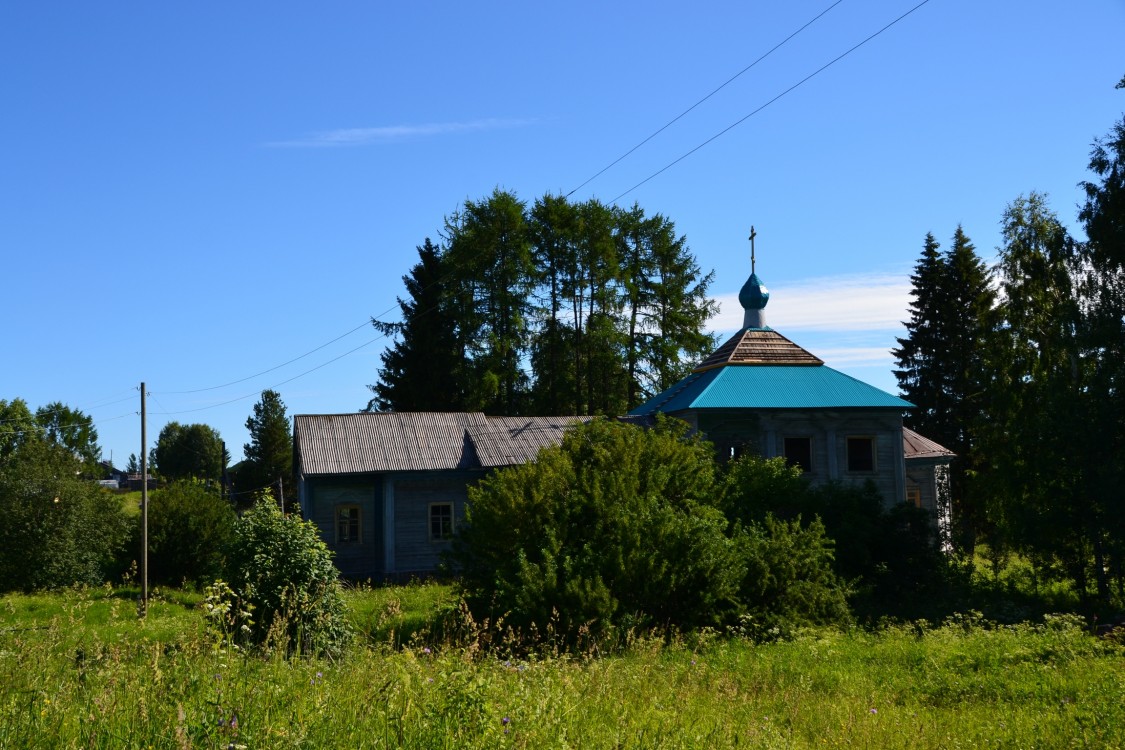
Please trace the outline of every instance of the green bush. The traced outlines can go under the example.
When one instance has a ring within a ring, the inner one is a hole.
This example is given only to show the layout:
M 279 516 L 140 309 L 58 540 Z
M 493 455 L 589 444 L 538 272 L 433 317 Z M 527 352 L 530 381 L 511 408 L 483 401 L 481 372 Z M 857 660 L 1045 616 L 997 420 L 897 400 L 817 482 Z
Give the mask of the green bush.
M 232 540 L 237 517 L 230 503 L 221 497 L 217 488 L 209 488 L 199 481 L 184 480 L 152 493 L 149 500 L 148 527 L 149 552 L 148 557 L 150 582 L 168 585 L 180 585 L 186 582 L 197 584 L 209 582 L 224 575 L 224 555 Z
M 740 592 L 744 610 L 740 625 L 743 634 L 761 640 L 789 636 L 800 627 L 844 623 L 850 620 L 846 586 L 833 571 L 833 544 L 819 519 L 803 525 L 799 517 L 791 521 L 779 520 L 769 513 L 761 523 L 754 523 L 736 534 L 744 543 L 748 570 Z
M 536 462 L 499 471 L 470 490 L 469 507 L 455 550 L 464 595 L 477 619 L 501 617 L 524 633 L 551 628 L 570 644 L 586 632 L 597 640 L 630 627 L 694 627 L 718 624 L 733 614 L 744 567 L 737 544 L 724 533 L 728 522 L 713 502 L 717 492 L 712 448 L 704 442 L 686 437 L 686 425 L 668 420 L 650 429 L 600 419 L 569 431 L 560 447 L 542 451 Z
M 788 522 L 803 518 L 806 523 L 819 519 L 822 533 L 833 541 L 832 566 L 840 577 L 853 583 L 853 602 L 871 616 L 890 614 L 912 617 L 935 616 L 931 604 L 950 595 L 946 589 L 953 577 L 952 563 L 939 551 L 933 522 L 927 512 L 902 503 L 887 509 L 876 487 L 871 482 L 858 486 L 835 482 L 813 487 L 805 480 L 799 467 L 787 466 L 784 459 L 745 456 L 732 463 L 726 472 L 724 509 L 733 522 L 745 524 L 762 523 L 771 515 Z
M 69 451 L 41 440 L 27 441 L 0 461 L 0 591 L 28 591 L 79 584 L 98 585 L 106 580 L 129 537 L 129 521 L 115 497 L 97 485 L 78 476 L 81 465 Z
M 241 601 L 234 609 L 238 620 L 231 624 L 249 643 L 292 653 L 338 655 L 351 637 L 337 570 L 315 524 L 285 517 L 267 493 L 238 520 L 227 556 L 227 580 Z

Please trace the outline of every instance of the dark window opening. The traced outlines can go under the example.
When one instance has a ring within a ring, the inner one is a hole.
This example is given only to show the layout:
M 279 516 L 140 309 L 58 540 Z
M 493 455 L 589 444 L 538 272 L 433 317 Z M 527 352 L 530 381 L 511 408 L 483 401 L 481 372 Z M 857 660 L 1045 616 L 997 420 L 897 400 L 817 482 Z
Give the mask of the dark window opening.
M 812 472 L 812 439 L 807 437 L 785 437 L 784 442 L 784 455 L 788 466 L 798 466 L 805 472 Z
M 847 437 L 847 466 L 849 472 L 873 472 L 875 468 L 875 442 L 873 437 Z

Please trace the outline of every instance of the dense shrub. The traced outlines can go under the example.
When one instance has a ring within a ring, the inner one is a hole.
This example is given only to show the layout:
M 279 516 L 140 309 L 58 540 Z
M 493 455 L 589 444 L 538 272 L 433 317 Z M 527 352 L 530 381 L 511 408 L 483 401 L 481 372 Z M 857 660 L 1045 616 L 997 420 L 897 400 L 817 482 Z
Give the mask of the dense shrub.
M 151 493 L 149 501 L 148 526 L 149 553 L 148 560 L 150 582 L 172 585 L 207 583 L 223 575 L 224 555 L 233 538 L 237 517 L 230 503 L 222 498 L 217 488 L 210 488 L 198 481 L 183 480 Z
M 542 451 L 537 462 L 498 472 L 470 491 L 468 518 L 455 548 L 466 598 L 476 617 L 500 618 L 524 632 L 550 627 L 573 643 L 584 632 L 601 639 L 630 627 L 691 629 L 740 623 L 760 634 L 769 629 L 779 632 L 804 624 L 837 622 L 848 617 L 843 588 L 831 569 L 831 546 L 820 525 L 778 522 L 770 514 L 760 521 L 730 523 L 720 508 L 723 496 L 711 445 L 688 435 L 686 424 L 662 419 L 651 429 L 602 420 L 572 429 L 559 448 Z
M 798 467 L 786 465 L 785 459 L 745 456 L 730 464 L 725 479 L 724 509 L 733 522 L 762 523 L 770 514 L 790 523 L 802 518 L 806 524 L 819 518 L 824 535 L 834 541 L 834 568 L 838 575 L 853 584 L 853 600 L 868 614 L 890 613 L 911 616 L 933 616 L 930 612 L 905 608 L 912 602 L 931 602 L 948 594 L 943 588 L 951 577 L 950 564 L 937 547 L 937 538 L 928 513 L 903 503 L 887 508 L 873 482 L 858 486 L 835 482 L 811 487 Z
M 227 580 L 241 601 L 234 609 L 236 620 L 230 624 L 251 644 L 280 649 L 290 653 L 337 655 L 351 638 L 337 570 L 315 524 L 284 516 L 270 496 L 266 494 L 238 520 L 227 556 Z
M 117 555 L 126 545 L 129 534 L 129 522 L 117 498 L 97 485 L 78 476 L 81 465 L 70 451 L 34 438 L 25 442 L 0 462 L 0 590 L 33 590 L 79 584 L 97 585 L 103 582 L 115 564 Z
M 466 599 L 477 618 L 503 616 L 508 623 L 526 632 L 532 627 L 551 627 L 571 641 L 586 630 L 596 637 L 626 626 L 675 626 L 687 628 L 718 623 L 733 611 L 744 568 L 737 545 L 725 533 L 726 519 L 713 503 L 717 490 L 711 448 L 700 440 L 685 438 L 685 425 L 665 420 L 651 430 L 601 419 L 568 432 L 560 447 L 543 451 L 536 462 L 500 471 L 470 490 L 468 517 L 454 550 Z
M 833 541 L 826 536 L 823 524 L 817 519 L 804 525 L 799 517 L 790 521 L 779 520 L 768 513 L 763 520 L 740 530 L 736 536 L 744 541 L 747 570 L 740 593 L 744 610 L 741 627 L 744 634 L 758 639 L 789 636 L 795 629 L 805 626 L 844 623 L 850 619 L 846 587 L 833 570 Z

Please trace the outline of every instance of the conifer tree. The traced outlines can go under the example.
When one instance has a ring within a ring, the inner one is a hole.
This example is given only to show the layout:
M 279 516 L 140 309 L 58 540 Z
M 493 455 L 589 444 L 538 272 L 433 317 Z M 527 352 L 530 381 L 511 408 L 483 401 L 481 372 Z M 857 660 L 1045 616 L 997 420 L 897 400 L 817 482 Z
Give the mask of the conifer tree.
M 897 339 L 900 346 L 892 351 L 898 368 L 894 373 L 904 398 L 916 406 L 904 416 L 904 423 L 909 427 L 940 442 L 944 416 L 948 413 L 947 386 L 940 362 L 947 349 L 947 323 L 944 313 L 947 306 L 945 278 L 948 272 L 946 259 L 939 251 L 940 246 L 931 232 L 926 234 L 922 252 L 911 277 L 913 301 L 910 306 L 910 320 L 905 322 L 907 337 Z
M 398 298 L 402 321 L 393 323 L 372 320 L 374 327 L 384 334 L 397 336 L 395 343 L 382 352 L 378 383 L 368 386 L 375 396 L 368 402 L 366 411 L 459 411 L 469 407 L 464 379 L 467 365 L 463 347 L 458 338 L 460 326 L 451 309 L 451 277 L 439 248 L 428 237 L 417 249 L 419 261 L 403 279 L 408 299 Z
M 267 389 L 262 392 L 259 402 L 254 405 L 252 414 L 245 423 L 250 435 L 250 442 L 244 445 L 246 464 L 240 471 L 239 478 L 243 490 L 247 490 L 278 486 L 278 481 L 283 482 L 283 488 L 295 489 L 293 474 L 293 447 L 291 426 L 285 406 L 277 392 Z

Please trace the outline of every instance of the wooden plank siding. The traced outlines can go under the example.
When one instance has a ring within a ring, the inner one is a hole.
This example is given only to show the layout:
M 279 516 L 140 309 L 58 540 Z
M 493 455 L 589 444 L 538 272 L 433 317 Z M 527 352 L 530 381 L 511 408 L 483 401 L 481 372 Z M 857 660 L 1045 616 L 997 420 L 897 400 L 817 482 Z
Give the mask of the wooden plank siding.
M 382 485 L 381 477 L 376 474 L 362 477 L 329 477 L 306 480 L 305 487 L 309 500 L 305 509 L 308 519 L 316 524 L 324 541 L 335 553 L 334 561 L 342 576 L 353 579 L 382 578 L 384 573 L 384 539 Z M 360 508 L 360 542 L 339 543 L 336 537 L 336 510 L 341 505 L 354 505 Z
M 898 413 L 884 409 L 801 410 L 797 409 L 761 410 L 751 414 L 735 410 L 697 410 L 675 416 L 685 419 L 714 443 L 721 459 L 750 449 L 766 458 L 784 456 L 785 437 L 810 437 L 812 452 L 812 466 L 807 475 L 813 484 L 834 481 L 861 486 L 870 480 L 875 484 L 887 507 L 903 502 L 905 494 L 901 417 Z M 875 470 L 870 472 L 848 472 L 847 441 L 848 437 L 872 437 L 875 442 Z
M 396 558 L 394 576 L 400 578 L 434 571 L 443 560 L 443 556 L 451 549 L 451 541 L 431 541 L 430 536 L 430 506 L 434 503 L 452 502 L 455 532 L 464 518 L 468 489 L 483 473 L 477 472 L 433 472 L 398 476 L 394 478 L 394 530 Z

